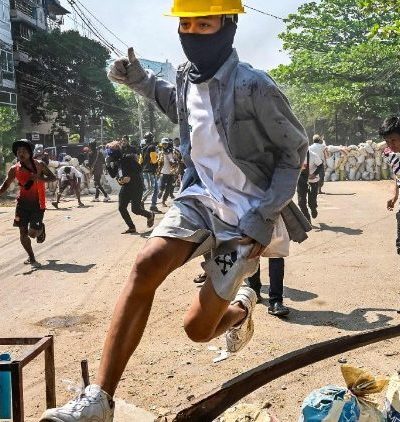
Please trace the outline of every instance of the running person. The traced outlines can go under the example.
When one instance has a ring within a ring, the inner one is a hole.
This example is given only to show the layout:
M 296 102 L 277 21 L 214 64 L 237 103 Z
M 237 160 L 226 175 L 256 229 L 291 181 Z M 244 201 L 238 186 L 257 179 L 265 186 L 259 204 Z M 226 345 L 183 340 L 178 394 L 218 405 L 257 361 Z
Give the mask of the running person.
M 81 184 L 83 177 L 82 173 L 80 172 L 72 166 L 64 166 L 59 169 L 57 174 L 59 182 L 57 196 L 55 201 L 51 202 L 53 206 L 58 209 L 59 204 L 62 194 L 66 188 L 70 188 L 75 194 L 78 201 L 78 207 L 85 207 L 81 200 L 80 195 L 81 188 Z
M 89 158 L 88 163 L 92 176 L 93 174 L 95 188 L 96 190 L 95 197 L 92 202 L 99 202 L 100 191 L 104 196 L 103 202 L 109 202 L 110 198 L 104 189 L 101 183 L 101 179 L 103 175 L 105 166 L 105 160 L 104 156 L 98 148 L 96 142 L 91 142 L 89 145 Z
M 220 0 L 217 7 L 214 0 L 176 0 L 171 15 L 180 17 L 179 32 L 184 51 L 190 62 L 178 71 L 176 87 L 156 77 L 151 70 L 144 70 L 130 48 L 129 59 L 119 59 L 110 70 L 110 80 L 125 84 L 154 102 L 173 122 L 180 123 L 183 156 L 187 166 L 182 191 L 137 257 L 130 276 L 119 298 L 105 344 L 96 383 L 88 387 L 79 398 L 59 409 L 47 410 L 41 420 L 72 422 L 96 420 L 100 422 L 112 422 L 114 412 L 112 399 L 128 360 L 139 344 L 147 323 L 157 289 L 169 274 L 192 258 L 205 254 L 207 258 L 203 265 L 209 277 L 196 296 L 184 319 L 184 328 L 189 338 L 196 342 L 206 342 L 225 333 L 229 352 L 237 352 L 249 342 L 253 333 L 252 313 L 256 302 L 256 294 L 248 287 L 240 287 L 244 279 L 257 271 L 260 256 L 269 244 L 276 221 L 281 213 L 286 214 L 284 222 L 292 221 L 288 230 L 292 240 L 303 241 L 307 237 L 304 228 L 310 229 L 307 222 L 299 213 L 300 222 L 295 216 L 296 208 L 292 202 L 299 173 L 307 151 L 307 138 L 304 130 L 293 114 L 287 101 L 269 76 L 240 62 L 232 46 L 236 30 L 237 14 L 245 12 L 240 0 Z
M 40 265 L 36 260 L 32 247 L 31 240 L 36 238 L 37 243 L 43 243 L 46 237 L 45 226 L 43 222 L 44 214 L 46 207 L 45 186 L 45 182 L 51 182 L 56 180 L 56 178 L 43 162 L 33 159 L 33 149 L 31 144 L 26 140 L 15 141 L 12 147 L 13 152 L 16 156 L 18 161 L 9 171 L 6 179 L 0 188 L 0 195 L 4 194 L 15 179 L 18 181 L 19 187 L 14 224 L 15 227 L 19 227 L 20 233 L 20 242 L 28 255 L 28 259 L 23 263 L 38 268 Z
M 136 227 L 132 220 L 127 207 L 130 203 L 132 213 L 142 216 L 147 218 L 147 227 L 150 228 L 154 225 L 155 214 L 144 209 L 142 199 L 144 188 L 143 178 L 141 171 L 141 167 L 138 162 L 136 154 L 124 140 L 121 142 L 113 142 L 107 145 L 108 156 L 107 159 L 107 169 L 110 176 L 117 179 L 121 187 L 119 194 L 119 211 L 128 228 L 123 234 L 133 234 L 137 233 Z

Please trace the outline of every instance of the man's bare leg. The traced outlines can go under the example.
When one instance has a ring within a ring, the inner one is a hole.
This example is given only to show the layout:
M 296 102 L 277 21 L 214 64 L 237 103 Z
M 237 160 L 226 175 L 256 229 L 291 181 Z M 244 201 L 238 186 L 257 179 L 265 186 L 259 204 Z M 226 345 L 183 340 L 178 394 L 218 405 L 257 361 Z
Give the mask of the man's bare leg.
M 185 316 L 184 325 L 186 333 L 192 341 L 199 342 L 208 342 L 214 338 L 219 336 L 226 332 L 227 330 L 241 322 L 246 317 L 247 312 L 240 302 L 230 306 L 230 302 L 224 300 L 217 295 L 211 281 L 208 277 L 205 283 L 198 294 L 193 301 L 188 311 Z
M 111 396 L 113 396 L 127 363 L 140 341 L 147 323 L 156 290 L 169 274 L 184 264 L 190 257 L 198 245 L 193 243 L 177 239 L 163 238 L 152 238 L 147 243 L 144 249 L 138 256 L 128 279 L 118 300 L 106 339 L 96 383 Z
M 27 252 L 29 259 L 31 262 L 35 262 L 35 256 L 32 247 L 31 240 L 28 234 L 28 229 L 25 227 L 20 227 L 20 240 L 21 244 L 26 252 Z

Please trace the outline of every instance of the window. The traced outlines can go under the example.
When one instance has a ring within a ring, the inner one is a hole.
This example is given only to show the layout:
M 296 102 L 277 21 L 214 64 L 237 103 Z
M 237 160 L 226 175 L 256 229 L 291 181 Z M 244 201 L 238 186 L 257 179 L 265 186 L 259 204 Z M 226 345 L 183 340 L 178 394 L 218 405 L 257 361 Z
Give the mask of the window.
M 5 0 L 0 0 L 0 21 L 7 23 L 10 27 L 10 11 L 8 2 L 4 1 Z
M 11 52 L 6 51 L 2 49 L 0 49 L 0 65 L 2 73 L 3 79 L 14 80 L 14 67 L 13 56 Z
M 11 93 L 4 91 L 0 91 L 0 104 L 16 105 L 16 95 L 15 93 Z
M 30 40 L 32 36 L 33 32 L 33 30 L 24 25 L 20 25 L 20 37 L 26 40 Z

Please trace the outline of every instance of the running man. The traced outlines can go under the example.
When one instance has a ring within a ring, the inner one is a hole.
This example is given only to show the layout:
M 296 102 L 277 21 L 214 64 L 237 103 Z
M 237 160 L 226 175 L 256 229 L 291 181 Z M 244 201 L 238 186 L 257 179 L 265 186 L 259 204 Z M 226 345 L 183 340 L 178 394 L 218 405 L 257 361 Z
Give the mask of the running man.
M 284 212 L 291 240 L 305 241 L 308 224 L 291 201 L 295 193 L 297 180 L 307 151 L 307 136 L 292 112 L 286 99 L 268 75 L 240 62 L 233 46 L 237 25 L 237 15 L 245 12 L 240 0 L 220 0 L 217 7 L 215 0 L 174 0 L 174 6 L 169 14 L 179 17 L 179 37 L 189 62 L 178 70 L 176 86 L 156 77 L 151 70 L 144 70 L 130 48 L 129 59 L 118 59 L 110 71 L 109 79 L 126 85 L 155 103 L 174 122 L 180 124 L 182 154 L 187 166 L 181 194 L 174 202 L 137 257 L 131 273 L 118 301 L 107 337 L 95 385 L 88 386 L 84 394 L 60 409 L 47 410 L 41 420 L 63 422 L 90 421 L 109 422 L 113 420 L 114 407 L 112 398 L 128 361 L 139 344 L 149 317 L 156 291 L 168 275 L 194 257 L 206 255 L 203 266 L 209 277 L 195 297 L 184 319 L 184 329 L 193 342 L 206 342 L 225 333 L 228 351 L 240 351 L 251 339 L 254 329 L 252 315 L 257 295 L 248 287 L 241 287 L 243 280 L 257 270 L 260 256 L 270 243 L 276 219 Z
M 95 197 L 92 202 L 99 202 L 100 191 L 104 196 L 103 202 L 110 202 L 110 197 L 109 197 L 101 183 L 101 179 L 104 173 L 105 165 L 105 157 L 97 147 L 96 141 L 89 143 L 89 158 L 88 163 L 92 176 L 93 174 L 95 188 L 96 190 Z
M 33 149 L 31 144 L 26 140 L 15 141 L 12 146 L 12 150 L 18 161 L 9 171 L 6 179 L 0 188 L 0 196 L 5 193 L 15 179 L 18 181 L 19 187 L 14 224 L 15 227 L 19 227 L 20 233 L 20 242 L 28 255 L 28 259 L 23 263 L 36 268 L 41 266 L 36 260 L 32 247 L 31 239 L 36 239 L 37 243 L 43 243 L 46 238 L 45 226 L 43 222 L 44 214 L 46 207 L 45 186 L 45 182 L 51 182 L 57 180 L 54 175 L 43 162 L 33 159 Z
M 78 201 L 78 207 L 84 207 L 80 197 L 81 187 L 81 183 L 83 179 L 83 174 L 72 166 L 62 166 L 58 171 L 58 181 L 59 179 L 58 191 L 56 201 L 53 201 L 52 204 L 58 210 L 60 200 L 63 192 L 66 188 L 70 188 L 75 194 Z

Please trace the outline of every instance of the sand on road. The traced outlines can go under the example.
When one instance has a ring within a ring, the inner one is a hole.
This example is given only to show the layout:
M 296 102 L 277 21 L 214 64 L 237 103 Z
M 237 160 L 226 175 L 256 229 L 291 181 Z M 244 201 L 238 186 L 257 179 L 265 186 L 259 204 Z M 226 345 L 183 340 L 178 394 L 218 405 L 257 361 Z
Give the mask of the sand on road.
M 255 308 L 255 337 L 243 352 L 217 364 L 212 363 L 216 353 L 205 345 L 192 343 L 186 338 L 182 326 L 185 311 L 198 288 L 191 280 L 200 272 L 200 259 L 191 262 L 171 275 L 158 291 L 149 323 L 141 344 L 130 361 L 117 392 L 118 398 L 155 414 L 166 413 L 217 387 L 234 376 L 281 355 L 313 343 L 351 333 L 398 324 L 400 258 L 394 249 L 395 216 L 384 208 L 392 190 L 391 182 L 345 182 L 326 184 L 327 195 L 320 196 L 320 214 L 308 241 L 291 247 L 291 256 L 286 260 L 285 299 L 292 312 L 287 319 L 274 318 L 266 314 L 267 300 Z M 0 337 L 44 336 L 51 333 L 55 336 L 57 399 L 60 405 L 74 395 L 66 390 L 65 379 L 79 384 L 79 361 L 87 357 L 92 379 L 98 367 L 104 338 L 115 302 L 136 255 L 144 246 L 148 234 L 143 217 L 134 217 L 141 235 L 125 236 L 120 234 L 125 228 L 117 210 L 117 203 L 97 203 L 81 209 L 76 208 L 76 202 L 72 199 L 61 204 L 62 209 L 46 211 L 47 241 L 42 245 L 34 245 L 38 259 L 44 266 L 35 272 L 22 264 L 25 256 L 19 243 L 17 230 L 12 227 L 13 208 L 0 207 L 0 277 L 2 292 L 0 297 L 1 317 Z M 336 357 L 284 377 L 246 397 L 245 402 L 270 402 L 274 413 L 284 422 L 296 422 L 302 400 L 312 389 L 334 383 L 342 385 L 338 361 Z M 400 350 L 400 340 L 391 340 L 343 356 L 352 364 L 365 367 L 380 375 L 390 374 L 398 368 L 398 358 L 391 353 Z M 36 420 L 44 408 L 43 361 L 37 358 L 25 371 L 26 420 Z M 268 292 L 268 259 L 261 262 L 264 298 Z M 223 337 L 210 342 L 212 346 L 224 347 Z

